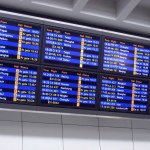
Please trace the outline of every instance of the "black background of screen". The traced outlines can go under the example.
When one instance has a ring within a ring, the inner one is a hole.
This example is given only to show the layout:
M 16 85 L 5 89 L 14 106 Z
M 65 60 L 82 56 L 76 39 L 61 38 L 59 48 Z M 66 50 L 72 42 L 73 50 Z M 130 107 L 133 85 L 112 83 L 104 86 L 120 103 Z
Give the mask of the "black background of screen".
M 108 74 L 103 74 L 99 75 L 99 83 L 100 81 L 99 88 L 99 109 L 100 111 L 113 112 L 129 113 L 134 114 L 148 114 L 149 113 L 150 101 L 149 102 L 150 96 L 148 95 L 147 110 L 146 112 L 133 112 L 129 111 L 119 110 L 113 109 L 115 110 L 109 109 L 105 109 L 100 107 L 100 101 L 101 93 L 102 81 L 101 83 L 102 79 L 102 76 L 119 77 L 125 79 L 142 80 L 140 81 L 148 82 L 148 93 L 150 93 L 150 81 L 145 79 L 130 77 L 123 76 Z
M 36 88 L 35 86 L 36 90 L 35 93 L 36 91 L 35 98 L 35 102 L 30 103 L 32 102 L 25 102 L 15 101 L 17 102 L 11 101 L 0 101 L 0 103 L 4 103 L 17 104 L 33 105 L 35 105 L 37 104 L 38 93 L 37 95 L 38 91 L 38 88 L 39 82 L 37 77 L 36 82 Z M 39 67 L 36 65 L 28 65 L 24 63 L 15 63 L 17 62 L 12 63 L 11 61 L 0 61 L 0 63 L 5 63 L 3 64 L 7 63 L 6 64 L 16 65 L 20 65 L 30 67 L 28 68 L 32 67 L 38 69 L 36 70 L 37 72 L 38 77 L 39 75 Z
M 78 69 L 79 71 L 79 69 L 84 71 L 85 70 L 89 70 L 93 72 L 98 72 L 100 65 L 99 65 L 101 60 L 100 56 L 102 55 L 100 54 L 102 50 L 102 40 L 100 35 L 93 34 L 85 32 L 82 32 L 78 31 L 65 28 L 56 27 L 50 26 L 44 26 L 43 40 L 42 53 L 42 61 L 41 63 L 46 66 L 50 66 L 48 65 L 59 67 L 57 68 L 64 67 L 65 67 L 69 69 L 70 68 Z M 99 44 L 100 46 L 99 48 L 99 52 L 98 56 L 99 54 L 98 63 L 98 67 L 95 67 L 95 69 L 92 65 L 93 68 L 88 67 L 90 66 L 85 66 L 84 64 L 83 68 L 79 68 L 79 65 L 73 64 L 73 63 L 70 65 L 67 63 L 59 61 L 57 62 L 51 60 L 49 61 L 45 61 L 44 56 L 46 44 L 46 30 L 47 28 L 60 30 L 61 31 L 67 31 L 71 33 L 79 34 L 83 34 L 93 36 L 95 38 L 99 38 L 100 44 Z
M 40 73 L 41 71 L 40 84 L 40 88 L 39 97 L 40 95 L 39 100 L 39 104 L 43 106 L 56 107 L 63 107 L 68 108 L 81 109 L 96 110 L 100 109 L 99 108 L 98 103 L 98 94 L 96 94 L 95 106 L 90 107 L 87 105 L 83 105 L 82 103 L 80 107 L 77 107 L 71 103 L 70 104 L 68 103 L 69 104 L 65 103 L 60 103 L 59 105 L 51 104 L 46 104 L 41 102 L 42 88 L 42 79 L 43 69 L 49 69 L 60 70 L 60 71 L 62 70 L 75 73 L 79 72 L 80 73 L 88 73 L 85 71 L 79 71 L 81 70 L 72 71 L 71 69 L 61 68 L 48 67 L 42 66 L 40 70 L 41 70 Z M 98 93 L 98 85 L 97 87 L 98 83 L 98 78 L 97 78 L 96 89 L 97 92 L 95 93 Z M 96 73 L 90 73 L 88 74 L 93 75 L 97 77 L 97 73 L 96 75 Z
M 149 47 L 150 50 L 150 45 L 144 44 L 140 43 L 142 42 L 138 42 L 135 40 L 136 41 L 130 40 L 129 40 L 126 38 L 118 38 L 110 36 L 102 36 L 102 48 L 101 55 L 100 55 L 102 59 L 101 58 L 100 65 L 100 71 L 99 69 L 100 73 L 110 74 L 113 75 L 124 76 L 138 78 L 145 78 L 149 79 L 150 75 L 150 71 L 148 76 L 144 76 L 132 75 L 132 73 L 128 74 L 130 73 L 127 74 L 117 73 L 111 71 L 107 71 L 103 70 L 104 55 L 104 46 L 105 38 L 112 39 L 112 40 L 121 41 L 134 44 L 139 44 L 144 46 Z M 149 72 L 150 70 L 150 65 L 149 67 Z
M 0 17 L 1 20 L 5 20 L 11 23 L 12 22 L 13 23 L 14 21 L 15 25 L 17 23 L 25 24 L 37 27 L 37 28 L 41 28 L 40 32 L 41 32 L 40 36 L 39 40 L 40 38 L 39 46 L 38 61 L 37 62 L 31 61 L 27 61 L 21 60 L 14 58 L 15 56 L 11 58 L 6 58 L 0 57 L 0 59 L 2 59 L 8 61 L 14 61 L 12 62 L 16 61 L 14 62 L 29 63 L 36 64 L 40 64 L 41 60 L 42 46 L 43 34 L 44 26 L 41 24 L 37 24 L 33 22 L 31 22 L 20 20 L 12 19 L 8 18 Z

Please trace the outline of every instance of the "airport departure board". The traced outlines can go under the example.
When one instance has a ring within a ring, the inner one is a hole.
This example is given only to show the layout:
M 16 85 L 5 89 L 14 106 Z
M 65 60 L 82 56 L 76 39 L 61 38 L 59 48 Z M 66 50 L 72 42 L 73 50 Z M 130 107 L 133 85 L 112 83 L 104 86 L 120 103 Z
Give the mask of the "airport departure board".
M 133 79 L 129 78 L 117 77 L 103 75 L 101 81 L 101 87 L 100 104 L 100 108 L 104 109 L 105 110 L 114 110 L 134 112 L 146 112 L 148 107 L 148 92 L 149 86 L 148 81 L 143 80 L 139 79 Z
M 149 72 L 150 68 L 150 47 L 143 44 L 135 43 L 124 38 L 120 39 L 113 37 L 102 36 L 84 32 L 85 30 L 78 31 L 65 28 L 54 27 L 16 20 L 3 18 L 0 17 L 0 103 L 23 104 L 43 106 L 78 108 L 82 109 L 102 111 L 114 111 L 118 112 L 150 114 L 149 107 L 149 88 L 150 76 Z
M 13 59 L 25 61 L 38 62 L 40 47 L 41 29 L 41 27 L 39 26 L 19 22 L 4 20 L 6 19 L 0 19 L 0 57 L 3 58 Z
M 65 70 L 51 69 L 44 68 L 42 76 L 41 103 L 45 104 L 60 105 L 68 106 L 83 107 L 95 108 L 96 104 L 96 88 L 97 80 L 97 76 L 98 75 L 85 73 L 68 71 Z
M 34 103 L 36 99 L 36 97 L 37 75 L 37 67 L 29 66 L 18 64 L 6 63 L 0 62 L 0 102 L 17 102 Z
M 43 58 L 45 63 L 61 65 L 72 67 L 84 68 L 89 69 L 98 69 L 98 65 L 100 46 L 100 37 L 89 35 L 87 35 L 83 33 L 79 33 L 71 32 L 66 29 L 67 30 L 62 30 L 58 28 L 48 28 L 47 26 L 45 33 L 46 38 L 45 41 L 44 54 Z
M 141 76 L 147 77 L 149 76 L 150 62 L 150 47 L 144 46 L 145 45 L 136 44 L 124 41 L 125 40 L 116 40 L 112 38 L 105 38 L 104 41 L 104 47 L 103 66 L 103 71 L 107 71 L 108 72 L 125 74 Z

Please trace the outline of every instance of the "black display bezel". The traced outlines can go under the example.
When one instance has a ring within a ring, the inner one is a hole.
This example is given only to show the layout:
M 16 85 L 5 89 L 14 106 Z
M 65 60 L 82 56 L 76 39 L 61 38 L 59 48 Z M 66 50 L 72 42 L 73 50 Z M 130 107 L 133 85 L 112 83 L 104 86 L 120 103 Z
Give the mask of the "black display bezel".
M 30 61 L 26 60 L 28 61 L 23 60 L 19 60 L 14 58 L 6 58 L 0 57 L 0 59 L 4 60 L 5 62 L 5 60 L 8 61 L 14 61 L 24 63 L 25 63 L 40 64 L 41 62 L 42 45 L 43 39 L 42 41 L 43 37 L 43 32 L 44 34 L 43 29 L 44 29 L 43 24 L 38 24 L 26 21 L 14 19 L 10 19 L 9 17 L 9 19 L 4 17 L 0 17 L 0 19 L 12 22 L 18 23 L 31 25 L 36 26 L 42 29 L 39 31 L 41 32 L 40 36 L 40 40 L 39 45 L 40 43 L 39 48 L 38 57 L 38 61 L 36 62 L 32 61 L 28 60 Z
M 102 83 L 100 83 L 100 85 L 98 89 L 99 89 L 98 97 L 99 99 L 99 109 L 100 111 L 111 112 L 127 113 L 134 114 L 142 114 L 146 115 L 150 114 L 150 98 L 149 94 L 148 94 L 147 111 L 145 112 L 133 112 L 126 110 L 128 111 L 124 110 L 123 111 L 121 110 L 117 110 L 105 109 L 100 107 L 101 97 L 100 98 L 101 92 Z M 119 77 L 125 79 L 131 79 L 136 80 L 147 81 L 148 85 L 148 93 L 150 93 L 150 80 L 138 78 L 130 77 L 116 75 L 110 74 L 102 74 L 100 75 L 99 76 L 99 82 L 103 81 L 102 80 L 102 76 Z
M 102 46 L 102 50 L 101 57 L 102 55 L 101 64 L 101 68 L 100 72 L 103 73 L 115 75 L 126 76 L 137 78 L 145 78 L 149 79 L 150 75 L 150 71 L 148 75 L 149 76 L 145 76 L 133 75 L 128 73 L 124 74 L 118 72 L 118 73 L 113 72 L 109 71 L 107 71 L 103 70 L 104 55 L 104 46 L 105 38 L 106 38 L 119 41 L 127 42 L 135 44 L 140 44 L 144 46 L 150 47 L 150 45 L 143 44 L 139 42 L 136 42 L 136 39 L 135 41 L 133 40 L 127 40 L 124 38 L 118 38 L 110 36 L 104 36 L 106 35 L 102 36 L 102 43 L 103 41 Z M 150 70 L 150 62 L 149 64 L 149 72 Z
M 17 65 L 21 65 L 29 67 L 33 67 L 37 68 L 37 74 L 36 85 L 35 98 L 35 102 L 22 102 L 16 101 L 18 102 L 8 101 L 0 101 L 0 103 L 14 104 L 29 105 L 33 106 L 37 105 L 37 102 L 39 90 L 38 88 L 39 86 L 39 82 L 38 78 L 40 74 L 38 73 L 40 73 L 39 70 L 40 69 L 38 65 L 28 65 L 24 63 L 20 63 L 8 61 L 4 61 L 0 60 L 0 63 L 5 63 L 15 65 L 16 64 Z
M 97 35 L 93 33 L 88 33 L 83 31 L 83 33 L 80 31 L 75 30 L 71 29 L 63 28 L 55 26 L 44 25 L 43 41 L 42 52 L 42 54 L 41 58 L 42 58 L 41 64 L 44 65 L 48 66 L 50 63 L 54 66 L 59 67 L 65 67 L 69 69 L 73 68 L 77 70 L 79 70 L 79 69 L 84 71 L 85 70 L 94 72 L 98 72 L 99 70 L 99 63 L 100 55 L 102 48 L 102 43 L 101 39 L 102 41 L 101 35 Z M 46 44 L 45 45 L 46 37 L 46 29 L 48 28 L 57 29 L 59 30 L 72 32 L 82 34 L 93 36 L 97 37 L 98 39 L 99 37 L 100 47 L 99 45 L 98 60 L 98 64 L 97 69 L 92 68 L 94 69 L 83 68 L 85 67 L 81 68 L 80 68 L 76 66 L 72 66 L 74 67 L 67 65 L 67 63 L 64 65 L 61 64 L 64 62 L 60 62 L 60 64 L 57 64 L 49 62 L 49 63 L 44 61 L 45 46 Z
M 96 101 L 95 107 L 91 108 L 93 107 L 79 107 L 73 106 L 61 105 L 49 104 L 45 104 L 41 103 L 41 98 L 42 92 L 41 88 L 42 90 L 42 78 L 43 70 L 44 68 L 51 69 L 59 70 L 63 70 L 71 72 L 74 72 L 87 73 L 86 71 L 76 70 L 72 71 L 71 69 L 61 68 L 56 68 L 53 66 L 41 66 L 40 71 L 41 72 L 40 81 L 39 88 L 40 86 L 39 90 L 39 94 L 38 105 L 41 106 L 51 107 L 64 108 L 78 109 L 91 110 L 98 110 L 98 96 L 97 98 L 98 94 L 97 96 L 98 86 L 98 74 L 96 73 L 91 72 L 87 74 L 95 75 L 97 79 L 96 88 L 96 97 L 95 95 L 96 100 L 95 103 Z

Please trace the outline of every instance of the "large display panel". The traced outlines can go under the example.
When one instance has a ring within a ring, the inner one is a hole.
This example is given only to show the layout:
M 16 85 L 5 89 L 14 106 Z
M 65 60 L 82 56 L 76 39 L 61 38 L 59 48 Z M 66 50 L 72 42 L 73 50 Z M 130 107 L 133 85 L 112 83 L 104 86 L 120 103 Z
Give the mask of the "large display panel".
M 97 79 L 97 75 L 93 74 L 86 73 L 82 72 L 77 72 L 69 71 L 64 69 L 44 68 L 43 67 L 41 86 L 41 99 L 40 103 L 49 106 L 47 105 L 70 106 L 78 108 L 82 107 L 83 108 L 96 108 L 96 95 Z
M 109 75 L 102 75 L 101 80 L 101 85 L 100 104 L 100 108 L 103 110 L 108 110 L 124 112 L 125 111 L 131 112 L 146 113 L 148 109 L 148 97 L 149 85 L 148 81 L 140 79 L 136 79 L 121 77 Z
M 37 89 L 37 78 L 38 68 L 35 66 L 29 66 L 20 64 L 16 64 L 8 62 L 0 62 L 0 102 L 20 103 L 34 103 L 36 99 Z
M 19 21 L 11 21 L 4 19 L 0 19 L 0 57 L 2 58 L 9 59 L 13 59 L 25 61 L 38 62 L 39 60 L 39 54 L 41 42 L 40 43 L 41 35 L 41 27 L 39 26 L 33 25 L 29 23 L 23 23 Z
M 103 63 L 103 67 L 102 65 L 103 71 L 105 71 L 115 73 L 132 75 L 136 76 L 147 77 L 149 76 L 150 64 L 150 47 L 139 44 L 128 42 L 124 40 L 118 40 L 114 38 L 109 37 L 105 37 L 104 40 L 104 46 Z
M 69 67 L 77 67 L 81 69 L 83 68 L 90 69 L 98 69 L 99 56 L 100 46 L 100 38 L 99 36 L 89 35 L 82 33 L 74 32 L 70 31 L 67 29 L 63 29 L 48 27 L 46 27 L 45 31 L 45 35 L 46 37 L 44 43 L 45 41 L 45 45 L 43 51 L 44 51 L 43 56 L 43 61 L 46 63 L 57 65 L 63 65 Z

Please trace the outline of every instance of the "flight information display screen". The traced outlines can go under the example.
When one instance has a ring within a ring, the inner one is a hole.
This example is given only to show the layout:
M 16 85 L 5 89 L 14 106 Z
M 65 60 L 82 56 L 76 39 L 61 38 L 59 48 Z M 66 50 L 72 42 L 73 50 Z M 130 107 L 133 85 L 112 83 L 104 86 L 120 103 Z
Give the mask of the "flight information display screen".
M 0 57 L 5 58 L 20 60 L 27 61 L 38 62 L 40 47 L 41 28 L 40 26 L 37 26 L 19 22 L 15 22 L 2 19 L 0 19 Z
M 81 68 L 94 69 L 98 69 L 99 52 L 100 48 L 100 37 L 93 36 L 80 33 L 71 32 L 67 30 L 56 29 L 52 28 L 46 28 L 45 34 L 46 34 L 45 44 L 43 58 L 45 63 L 51 63 L 59 65 L 63 65 L 71 67 L 73 66 Z
M 0 62 L 0 102 L 22 102 L 31 103 L 35 102 L 36 98 L 35 99 L 36 95 L 37 77 L 37 67 L 22 65 L 15 64 L 9 63 L 4 63 Z
M 104 41 L 104 47 L 103 70 L 106 71 L 114 73 L 128 74 L 131 75 L 143 76 L 147 77 L 149 76 L 150 62 L 150 47 L 144 46 L 145 45 L 136 44 L 119 40 L 116 40 L 112 38 L 105 38 Z
M 100 100 L 101 98 L 100 104 L 100 108 L 104 109 L 105 110 L 116 110 L 134 112 L 146 112 L 148 107 L 148 90 L 149 86 L 147 81 L 144 80 L 127 78 L 117 77 L 103 75 L 101 81 L 101 91 Z
M 60 105 L 68 106 L 83 107 L 95 108 L 96 104 L 96 89 L 97 79 L 97 75 L 93 74 L 89 74 L 85 73 L 68 71 L 64 70 L 52 69 L 43 68 L 42 80 L 41 99 L 41 103 L 45 104 Z

